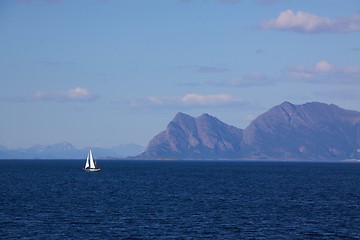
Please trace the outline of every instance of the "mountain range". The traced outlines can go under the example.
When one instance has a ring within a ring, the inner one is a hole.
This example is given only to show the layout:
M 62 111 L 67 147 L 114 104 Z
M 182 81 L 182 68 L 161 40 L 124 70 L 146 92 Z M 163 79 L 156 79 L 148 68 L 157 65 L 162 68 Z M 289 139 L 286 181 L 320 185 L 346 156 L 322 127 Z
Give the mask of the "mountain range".
M 71 144 L 67 142 L 64 142 L 51 145 L 36 145 L 32 147 L 28 148 L 9 149 L 4 146 L 0 146 L 0 159 L 85 159 L 88 153 L 89 148 L 80 149 L 75 147 Z M 133 144 L 123 144 L 125 145 L 120 145 L 110 148 L 102 148 L 96 147 L 92 148 L 94 155 L 97 159 L 118 159 L 125 158 L 128 156 L 133 156 L 139 154 L 144 151 L 144 147 L 139 145 Z
M 360 112 L 343 109 L 333 104 L 327 104 L 314 102 L 297 105 L 288 102 L 284 102 L 262 114 L 255 119 L 244 130 L 226 124 L 211 115 L 204 114 L 196 118 L 183 113 L 178 113 L 172 121 L 167 125 L 166 129 L 154 137 L 149 143 L 145 151 L 136 157 L 140 159 L 214 159 L 275 160 L 303 160 L 326 161 L 336 161 L 348 159 L 360 159 Z
M 183 113 L 178 113 L 165 129 L 153 138 L 146 148 L 135 144 L 120 145 L 112 148 L 92 148 L 97 159 L 119 159 L 123 158 L 138 159 L 192 159 L 199 160 L 203 159 L 218 160 L 279 160 L 338 161 L 350 159 L 360 159 L 360 112 L 344 109 L 332 104 L 314 102 L 297 105 L 285 102 L 260 115 L 255 119 L 244 129 L 231 126 L 208 114 L 204 114 L 196 118 Z M 66 142 L 50 145 L 38 145 L 28 148 L 9 149 L 0 145 L 0 159 L 85 159 L 89 148 L 80 149 Z

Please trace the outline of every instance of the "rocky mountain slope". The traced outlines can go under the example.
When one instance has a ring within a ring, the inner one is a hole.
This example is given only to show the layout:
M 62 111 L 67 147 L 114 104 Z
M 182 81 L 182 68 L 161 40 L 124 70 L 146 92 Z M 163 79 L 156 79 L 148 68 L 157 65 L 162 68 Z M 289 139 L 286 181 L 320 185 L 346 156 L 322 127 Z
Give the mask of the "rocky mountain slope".
M 183 113 L 178 113 L 175 117 L 169 124 L 166 129 L 151 140 L 144 154 L 142 154 L 140 158 L 183 158 L 187 159 L 220 158 L 235 158 L 240 150 L 240 146 L 242 137 L 242 130 L 228 125 L 213 117 L 207 114 L 204 114 L 197 118 L 192 117 Z
M 192 159 L 251 159 L 264 160 L 268 159 L 281 160 L 318 160 L 333 161 L 354 158 L 360 158 L 360 112 L 343 109 L 337 106 L 314 102 L 301 105 L 296 105 L 286 102 L 272 108 L 252 121 L 248 127 L 242 130 L 224 123 L 214 117 L 205 114 L 195 118 L 179 112 L 168 125 L 166 129 L 151 140 L 145 152 L 137 157 L 157 159 L 161 158 Z
M 288 159 L 302 159 L 331 160 L 353 158 L 360 157 L 358 152 L 360 137 L 360 112 L 357 112 L 343 109 L 335 105 L 330 105 L 319 103 L 309 103 L 301 105 L 296 105 L 286 102 L 278 106 L 274 107 L 254 120 L 244 131 L 244 137 L 242 143 L 242 156 L 257 159 L 261 158 Z

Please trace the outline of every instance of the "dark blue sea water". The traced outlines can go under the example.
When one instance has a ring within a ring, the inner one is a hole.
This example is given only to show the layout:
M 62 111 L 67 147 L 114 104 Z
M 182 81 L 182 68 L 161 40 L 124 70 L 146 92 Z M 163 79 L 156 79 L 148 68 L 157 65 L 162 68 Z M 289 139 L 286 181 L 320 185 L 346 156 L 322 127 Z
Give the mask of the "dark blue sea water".
M 103 170 L 95 173 L 82 172 L 84 161 L 32 160 L 0 160 L 1 167 L 0 180 L 0 239 L 7 239 L 360 239 L 360 164 L 340 163 L 299 163 L 265 162 L 135 161 L 98 161 Z

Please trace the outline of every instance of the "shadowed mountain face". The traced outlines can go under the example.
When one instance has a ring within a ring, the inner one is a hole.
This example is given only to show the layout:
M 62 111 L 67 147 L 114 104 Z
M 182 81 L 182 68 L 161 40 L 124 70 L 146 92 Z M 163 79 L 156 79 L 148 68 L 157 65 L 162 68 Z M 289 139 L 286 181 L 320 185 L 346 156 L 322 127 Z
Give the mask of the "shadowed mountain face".
M 278 106 L 274 107 L 254 120 L 244 131 L 244 136 L 242 144 L 242 155 L 250 158 L 299 159 L 332 160 L 359 157 L 357 152 L 360 147 L 359 142 L 359 130 L 360 112 L 351 111 L 342 109 L 334 105 L 330 105 L 319 103 L 309 103 L 302 105 L 294 105 L 286 102 Z
M 186 159 L 221 158 L 236 158 L 240 150 L 242 135 L 242 130 L 228 125 L 215 118 L 207 114 L 204 114 L 197 118 L 194 118 L 188 115 L 179 112 L 172 121 L 168 125 L 166 129 L 151 140 L 145 152 L 141 157 L 148 158 L 182 158 Z
M 243 130 L 230 126 L 213 117 L 205 114 L 195 118 L 179 112 L 169 124 L 166 129 L 151 140 L 145 152 L 138 157 L 142 158 L 171 158 L 194 159 L 259 159 L 298 160 L 341 160 L 351 158 L 360 158 L 360 112 L 346 110 L 333 105 L 318 103 L 309 103 L 301 105 L 295 105 L 285 102 L 280 105 L 274 107 L 251 122 L 249 126 Z

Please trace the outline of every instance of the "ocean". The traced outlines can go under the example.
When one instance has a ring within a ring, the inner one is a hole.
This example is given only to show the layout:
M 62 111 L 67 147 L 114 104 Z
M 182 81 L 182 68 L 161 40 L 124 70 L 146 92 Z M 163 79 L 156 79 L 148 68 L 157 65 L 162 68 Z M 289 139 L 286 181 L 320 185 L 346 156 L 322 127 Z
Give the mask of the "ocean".
M 93 173 L 81 171 L 85 161 L 73 160 L 1 160 L 0 187 L 0 239 L 7 239 L 292 239 L 360 239 L 360 164 L 350 163 L 255 162 L 177 161 L 109 161 L 98 161 L 102 171 Z

